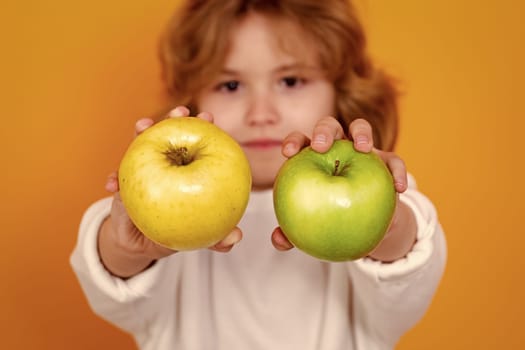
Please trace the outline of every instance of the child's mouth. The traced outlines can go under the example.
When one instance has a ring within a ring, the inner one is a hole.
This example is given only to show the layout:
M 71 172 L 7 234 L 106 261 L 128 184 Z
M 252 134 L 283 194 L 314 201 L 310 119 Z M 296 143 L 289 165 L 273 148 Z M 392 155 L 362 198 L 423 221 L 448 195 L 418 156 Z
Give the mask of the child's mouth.
M 277 147 L 281 147 L 282 143 L 282 141 L 281 140 L 269 139 L 257 139 L 255 140 L 248 141 L 242 143 L 242 146 L 246 148 L 253 149 L 268 149 Z

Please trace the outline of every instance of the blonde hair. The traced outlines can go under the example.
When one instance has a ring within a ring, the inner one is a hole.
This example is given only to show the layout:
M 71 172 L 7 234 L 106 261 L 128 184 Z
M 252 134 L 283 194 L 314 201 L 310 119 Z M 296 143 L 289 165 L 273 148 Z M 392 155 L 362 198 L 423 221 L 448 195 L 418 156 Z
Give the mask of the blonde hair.
M 348 0 L 188 0 L 182 5 L 169 22 L 160 42 L 159 54 L 162 65 L 162 75 L 174 104 L 188 105 L 193 113 L 197 112 L 194 98 L 199 92 L 222 67 L 228 48 L 230 32 L 236 23 L 251 10 L 272 18 L 290 20 L 298 25 L 316 44 L 319 49 L 319 58 L 323 69 L 334 84 L 336 92 L 335 110 L 336 116 L 345 129 L 355 118 L 364 118 L 372 125 L 375 146 L 385 150 L 393 150 L 398 132 L 397 92 L 393 79 L 383 71 L 375 67 L 366 51 L 366 40 L 363 28 L 357 17 L 356 11 Z

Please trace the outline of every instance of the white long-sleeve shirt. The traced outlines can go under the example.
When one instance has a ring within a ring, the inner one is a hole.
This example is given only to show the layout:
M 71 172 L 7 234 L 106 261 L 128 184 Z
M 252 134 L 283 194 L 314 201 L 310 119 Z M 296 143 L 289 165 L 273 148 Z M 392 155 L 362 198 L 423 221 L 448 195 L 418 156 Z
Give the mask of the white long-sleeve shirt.
M 429 200 L 416 190 L 411 178 L 408 190 L 399 197 L 414 211 L 417 222 L 417 241 L 411 252 L 403 259 L 387 264 L 365 258 L 352 262 L 330 263 L 317 260 L 296 249 L 286 252 L 274 250 L 270 240 L 270 234 L 277 224 L 273 208 L 271 191 L 252 192 L 246 212 L 239 225 L 245 236 L 229 253 L 219 253 L 208 250 L 180 252 L 160 260 L 149 269 L 127 280 L 112 276 L 101 263 L 97 251 L 97 236 L 100 225 L 110 212 L 111 198 L 98 201 L 87 210 L 81 222 L 78 242 L 71 257 L 71 263 L 92 308 L 100 316 L 133 335 L 139 347 L 146 350 L 186 349 L 191 350 L 254 350 L 258 349 L 271 350 L 361 350 L 392 349 L 402 335 L 418 322 L 429 306 L 444 270 L 446 255 L 445 239 L 433 206 Z

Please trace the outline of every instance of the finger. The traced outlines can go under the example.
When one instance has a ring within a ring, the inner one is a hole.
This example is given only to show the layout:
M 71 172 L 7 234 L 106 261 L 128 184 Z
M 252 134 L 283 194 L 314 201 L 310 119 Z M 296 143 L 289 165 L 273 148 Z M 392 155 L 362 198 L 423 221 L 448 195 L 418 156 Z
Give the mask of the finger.
M 222 240 L 210 248 L 212 250 L 220 252 L 226 252 L 230 251 L 235 244 L 239 242 L 242 238 L 242 231 L 237 227 L 236 227 Z
M 190 112 L 190 111 L 187 107 L 183 106 L 177 106 L 168 113 L 168 117 L 182 117 L 189 116 Z
M 117 172 L 112 172 L 112 173 L 108 175 L 105 186 L 105 188 L 108 192 L 113 193 L 118 192 L 119 189 L 118 178 Z
M 403 160 L 394 154 L 389 152 L 378 151 L 377 152 L 386 164 L 390 171 L 394 179 L 394 185 L 397 192 L 401 193 L 405 192 L 408 186 L 408 182 L 406 166 Z
M 292 132 L 284 139 L 282 147 L 282 153 L 284 156 L 289 158 L 299 152 L 303 147 L 309 145 L 310 141 L 305 135 L 299 132 Z
M 198 114 L 197 113 L 197 117 L 205 120 L 209 122 L 213 123 L 214 118 L 212 114 L 208 112 L 202 112 Z
M 114 199 L 113 204 L 113 206 L 115 202 L 121 202 L 121 197 L 119 192 L 115 192 L 113 197 Z
M 325 117 L 318 121 L 318 122 L 314 128 L 312 136 L 312 140 L 311 145 L 312 149 L 318 152 L 323 153 L 329 150 L 332 145 L 334 140 L 344 138 L 344 132 L 341 125 L 335 118 L 331 117 Z
M 361 152 L 368 153 L 373 149 L 373 137 L 372 128 L 370 124 L 366 120 L 362 119 L 356 119 L 350 124 L 349 129 L 349 134 L 354 143 L 355 149 Z
M 280 251 L 286 251 L 291 249 L 294 247 L 292 243 L 288 240 L 280 228 L 281 227 L 276 227 L 272 233 L 271 238 L 272 243 L 275 248 Z
M 135 136 L 139 135 L 141 133 L 145 130 L 150 127 L 154 124 L 154 121 L 152 119 L 148 118 L 142 118 L 137 121 L 135 125 Z

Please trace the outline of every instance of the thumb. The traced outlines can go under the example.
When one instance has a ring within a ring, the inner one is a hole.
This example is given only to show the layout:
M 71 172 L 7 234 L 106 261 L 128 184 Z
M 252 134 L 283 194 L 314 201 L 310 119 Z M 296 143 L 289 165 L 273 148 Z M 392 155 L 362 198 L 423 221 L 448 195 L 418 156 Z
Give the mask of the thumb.
M 241 240 L 243 235 L 241 230 L 237 227 L 235 227 L 226 237 L 216 244 L 209 249 L 220 252 L 227 252 L 231 250 L 235 244 L 236 244 Z

